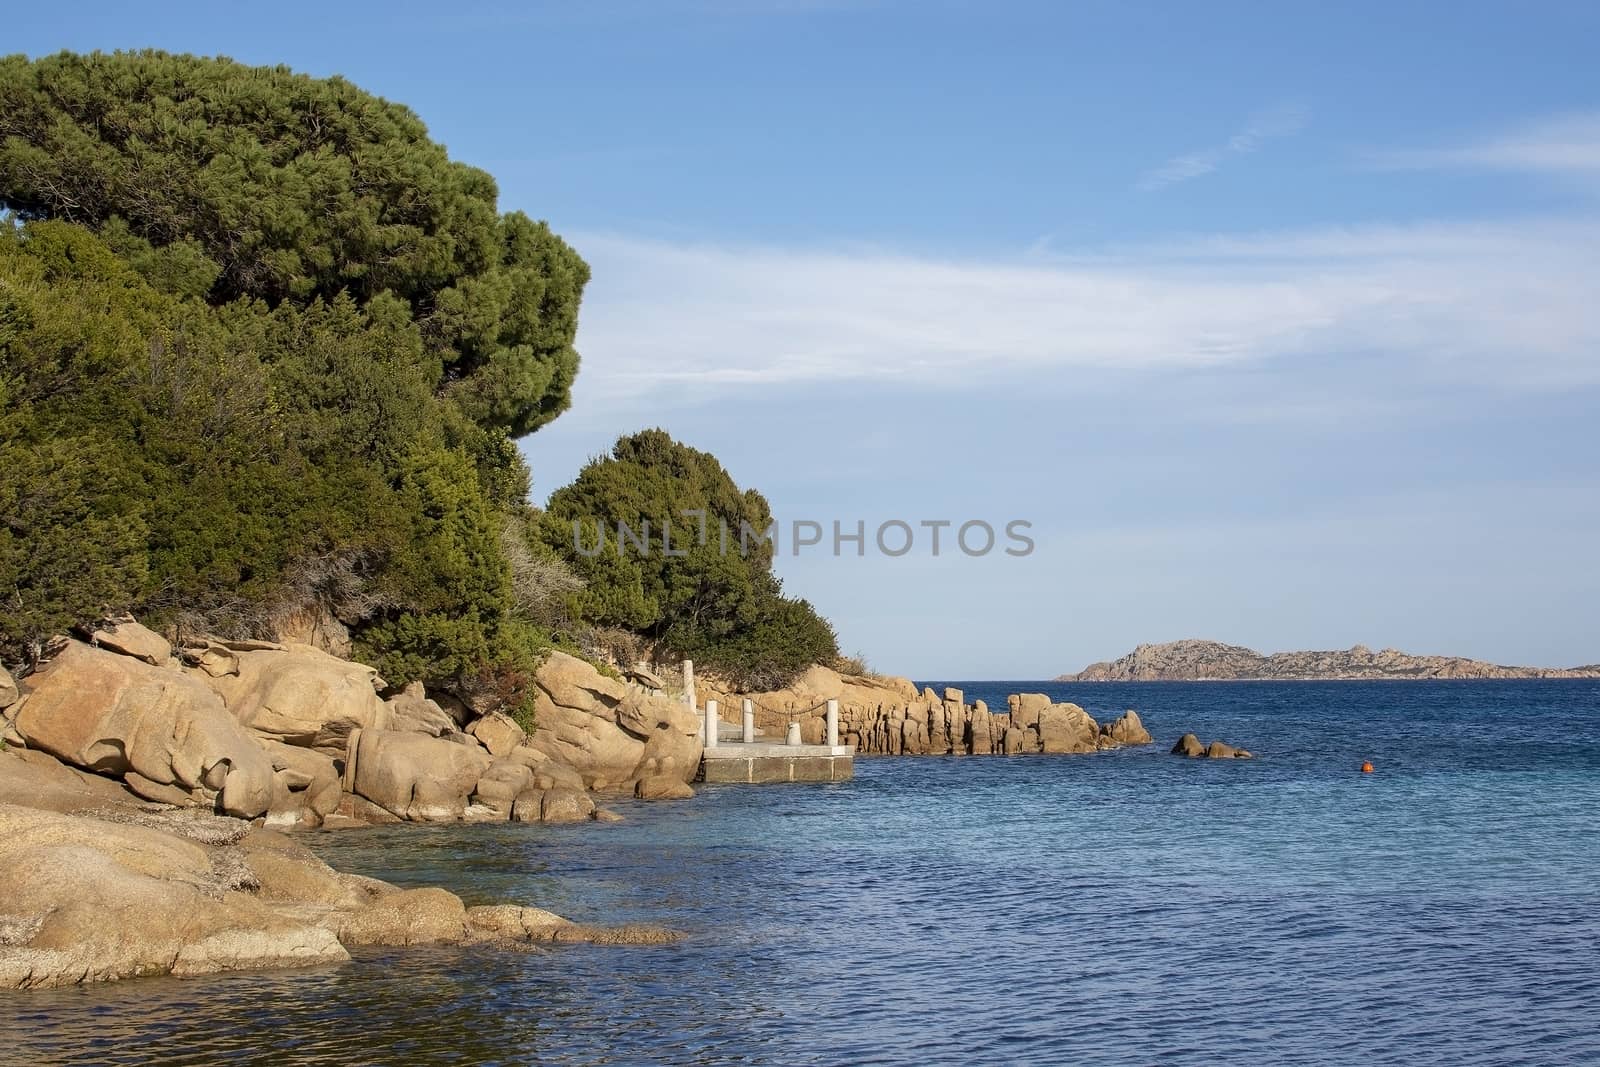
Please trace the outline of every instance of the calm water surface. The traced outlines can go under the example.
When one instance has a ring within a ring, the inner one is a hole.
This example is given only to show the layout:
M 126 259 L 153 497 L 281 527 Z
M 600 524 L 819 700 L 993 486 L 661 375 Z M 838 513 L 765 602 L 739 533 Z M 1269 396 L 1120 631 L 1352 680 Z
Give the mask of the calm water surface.
M 1518 1063 L 1600 1063 L 1600 684 L 1585 682 L 1057 685 L 969 682 L 966 695 L 1003 707 L 1006 692 L 1043 689 L 1105 717 L 1134 706 L 1162 745 L 1089 757 L 861 759 L 855 782 L 830 786 L 710 787 L 683 804 L 618 803 L 623 825 L 386 828 L 304 838 L 337 866 L 407 884 L 445 884 L 474 902 L 523 901 L 589 921 L 659 921 L 691 932 L 685 944 L 662 948 L 484 949 L 364 953 L 346 967 L 8 994 L 0 1057 L 12 1063 L 320 1064 L 393 1063 L 617 1064 Z M 1165 752 L 1188 729 L 1256 750 L 1256 762 L 1182 761 Z

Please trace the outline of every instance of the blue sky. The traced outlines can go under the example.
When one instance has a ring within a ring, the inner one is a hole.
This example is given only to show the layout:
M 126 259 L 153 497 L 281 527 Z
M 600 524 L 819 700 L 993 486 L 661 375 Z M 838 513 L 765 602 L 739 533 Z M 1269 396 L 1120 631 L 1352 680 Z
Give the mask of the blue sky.
M 337 74 L 413 107 L 452 153 L 497 175 L 503 205 L 547 219 L 592 262 L 579 342 L 585 361 L 572 412 L 524 442 L 541 499 L 621 433 L 653 424 L 716 454 L 787 521 L 1031 520 L 1038 549 L 1025 559 L 918 550 L 901 558 L 785 554 L 779 571 L 881 669 L 927 677 L 1040 677 L 1078 668 L 1144 641 L 1203 635 L 1270 650 L 1364 644 L 1553 666 L 1600 661 L 1600 307 L 1600 77 L 1593 62 L 1600 8 L 1590 3 L 1267 4 L 595 0 L 585 4 L 33 5 L 7 19 L 5 52 L 156 46 Z

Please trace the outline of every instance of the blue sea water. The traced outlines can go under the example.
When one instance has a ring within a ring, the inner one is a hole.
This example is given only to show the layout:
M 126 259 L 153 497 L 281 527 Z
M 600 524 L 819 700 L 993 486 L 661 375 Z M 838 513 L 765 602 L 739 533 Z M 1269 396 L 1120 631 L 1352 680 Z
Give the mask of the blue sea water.
M 14 1063 L 888 1064 L 1247 1063 L 1560 1064 L 1600 1060 L 1600 682 L 1101 684 L 965 683 L 966 695 L 1003 708 L 1007 692 L 1041 690 L 1080 703 L 1101 719 L 1138 708 L 1158 745 L 1091 756 L 862 758 L 854 781 L 833 785 L 704 787 L 692 802 L 618 805 L 621 825 L 378 828 L 305 838 L 337 866 L 409 884 L 444 884 L 475 902 L 527 901 L 584 920 L 665 922 L 692 935 L 678 946 L 364 952 L 346 967 L 183 980 L 162 979 L 8 996 L 0 1056 Z M 1166 752 L 1186 730 L 1253 749 L 1256 761 L 1187 761 Z

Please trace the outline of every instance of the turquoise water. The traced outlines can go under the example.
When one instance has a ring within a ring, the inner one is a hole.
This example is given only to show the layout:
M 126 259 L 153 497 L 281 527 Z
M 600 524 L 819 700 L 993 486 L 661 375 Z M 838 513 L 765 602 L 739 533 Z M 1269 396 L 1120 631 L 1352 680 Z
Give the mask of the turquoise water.
M 1042 689 L 1083 704 L 1101 719 L 1137 707 L 1160 745 L 1087 757 L 861 759 L 854 782 L 823 786 L 707 787 L 691 803 L 618 805 L 623 825 L 386 828 L 306 838 L 336 865 L 408 884 L 446 884 L 475 902 L 522 900 L 590 921 L 663 921 L 693 935 L 677 947 L 377 952 L 336 969 L 124 984 L 12 996 L 1 1038 L 8 1062 L 729 1064 L 1600 1063 L 1600 684 L 1587 682 L 1079 685 L 966 683 L 966 695 L 1003 707 L 1006 692 Z M 1185 729 L 1255 750 L 1257 761 L 1184 761 L 1165 752 Z

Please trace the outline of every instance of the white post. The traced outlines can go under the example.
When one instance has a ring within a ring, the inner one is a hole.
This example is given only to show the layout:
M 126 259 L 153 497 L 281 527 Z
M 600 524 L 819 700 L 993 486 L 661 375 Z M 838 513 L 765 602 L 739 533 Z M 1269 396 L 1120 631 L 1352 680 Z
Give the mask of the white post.
M 755 736 L 754 705 L 752 699 L 744 698 L 742 702 L 742 735 L 744 743 L 755 743 Z
M 685 659 L 683 663 L 683 679 L 685 704 L 692 710 L 696 710 L 698 706 L 695 693 L 695 681 L 693 664 L 692 660 Z
M 802 743 L 800 722 L 795 721 L 788 724 L 786 741 L 789 746 L 798 746 Z
M 718 747 L 718 702 L 713 699 L 708 699 L 705 706 L 705 748 L 709 749 Z
M 839 745 L 838 723 L 839 703 L 838 699 L 829 699 L 827 703 L 826 718 L 826 727 L 827 743 L 831 748 Z

